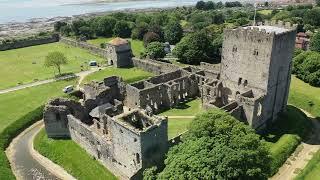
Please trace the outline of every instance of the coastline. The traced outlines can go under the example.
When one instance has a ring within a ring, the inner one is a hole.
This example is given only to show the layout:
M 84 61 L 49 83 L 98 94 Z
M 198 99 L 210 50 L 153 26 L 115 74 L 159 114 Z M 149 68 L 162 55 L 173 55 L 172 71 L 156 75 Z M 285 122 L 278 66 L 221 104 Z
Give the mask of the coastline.
M 70 22 L 75 19 L 82 18 L 88 18 L 106 15 L 117 12 L 135 13 L 142 12 L 156 12 L 164 10 L 168 10 L 173 9 L 178 7 L 167 7 L 165 8 L 127 8 L 120 10 L 109 11 L 99 12 L 88 13 L 70 16 L 59 16 L 51 18 L 33 18 L 26 22 L 11 22 L 0 24 L 0 40 L 5 39 L 19 37 L 23 35 L 24 36 L 31 36 L 37 34 L 41 32 L 52 31 L 53 29 L 54 23 L 58 21 L 63 21 Z M 180 6 L 183 7 L 192 7 L 190 6 Z

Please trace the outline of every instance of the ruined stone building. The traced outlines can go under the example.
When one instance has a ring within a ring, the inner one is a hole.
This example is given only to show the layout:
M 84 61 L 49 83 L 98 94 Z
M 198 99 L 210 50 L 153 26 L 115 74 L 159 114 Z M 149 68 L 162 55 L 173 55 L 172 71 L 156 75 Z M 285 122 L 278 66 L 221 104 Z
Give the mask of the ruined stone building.
M 101 82 L 93 82 L 85 85 L 82 89 L 83 97 L 79 102 L 61 98 L 50 101 L 46 106 L 44 112 L 44 118 L 45 126 L 48 136 L 54 138 L 71 138 L 115 174 L 124 178 L 141 179 L 143 169 L 156 165 L 161 165 L 168 149 L 167 118 L 153 115 L 192 98 L 200 98 L 205 109 L 219 108 L 230 113 L 238 119 L 258 130 L 265 128 L 268 123 L 274 121 L 279 113 L 285 110 L 287 102 L 290 83 L 291 60 L 295 43 L 296 28 L 288 24 L 280 24 L 266 24 L 259 26 L 251 26 L 225 30 L 222 52 L 222 58 L 220 66 L 204 63 L 199 66 L 191 66 L 183 68 L 151 60 L 131 59 L 127 62 L 132 62 L 136 67 L 159 74 L 145 80 L 129 84 L 124 83 L 119 77 L 107 77 Z
M 120 38 L 117 37 L 117 38 L 112 39 L 111 41 L 106 44 L 106 48 L 107 52 L 109 55 L 108 63 L 109 65 L 113 65 L 115 67 L 128 67 L 132 66 L 132 54 L 130 42 L 128 42 L 128 40 Z

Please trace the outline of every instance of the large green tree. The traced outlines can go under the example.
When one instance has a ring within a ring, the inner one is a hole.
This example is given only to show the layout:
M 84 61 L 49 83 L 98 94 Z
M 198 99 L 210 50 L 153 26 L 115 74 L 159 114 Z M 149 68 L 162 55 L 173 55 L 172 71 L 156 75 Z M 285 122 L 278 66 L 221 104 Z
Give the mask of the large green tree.
M 129 23 L 126 21 L 118 21 L 115 25 L 114 30 L 113 28 L 114 35 L 122 38 L 127 38 L 131 37 L 131 32 L 132 30 Z
M 315 51 L 320 52 L 320 32 L 316 32 L 318 33 L 315 33 L 311 39 L 310 44 L 310 50 L 311 50 Z
M 62 52 L 55 51 L 53 52 L 48 53 L 48 54 L 45 59 L 44 65 L 47 67 L 52 67 L 57 68 L 59 75 L 61 75 L 61 65 L 67 64 L 68 62 L 67 58 L 65 56 Z
M 113 34 L 113 30 L 115 26 L 116 22 L 116 19 L 110 16 L 106 16 L 95 19 L 97 20 L 93 23 L 93 27 L 96 33 L 96 35 L 100 36 L 111 37 Z
M 320 53 L 311 51 L 309 51 L 301 53 L 294 58 L 293 63 L 293 67 L 292 72 L 299 78 L 308 83 L 309 83 L 314 86 L 320 86 Z
M 146 52 L 147 56 L 151 58 L 152 59 L 157 59 L 165 57 L 166 54 L 164 50 L 164 46 L 163 43 L 159 42 L 153 42 L 149 43 L 146 49 Z
M 210 39 L 204 32 L 198 32 L 194 33 L 184 37 L 176 46 L 173 51 L 173 53 L 178 59 L 178 61 L 183 63 L 190 64 L 198 64 L 202 61 L 207 61 L 212 59 L 214 51 L 214 48 Z
M 175 21 L 170 21 L 165 27 L 164 33 L 165 39 L 165 41 L 169 42 L 170 44 L 174 44 L 178 43 L 181 39 L 183 35 L 183 31 L 182 27 L 179 22 Z
M 184 137 L 184 141 L 178 145 L 171 148 L 165 161 L 165 167 L 161 173 L 156 177 L 159 179 L 222 179 L 226 180 L 231 179 L 247 179 L 245 180 L 267 179 L 270 169 L 270 158 L 268 149 L 252 128 L 237 120 L 229 114 L 218 109 L 215 109 L 199 115 L 194 119 L 190 125 L 189 130 Z M 153 173 L 148 173 L 152 176 Z

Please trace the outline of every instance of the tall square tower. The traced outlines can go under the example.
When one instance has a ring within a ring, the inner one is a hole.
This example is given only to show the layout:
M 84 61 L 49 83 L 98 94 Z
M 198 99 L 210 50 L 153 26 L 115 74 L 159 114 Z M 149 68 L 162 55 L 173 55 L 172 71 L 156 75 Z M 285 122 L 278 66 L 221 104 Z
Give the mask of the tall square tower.
M 278 113 L 282 111 L 286 107 L 287 103 L 291 74 L 291 63 L 295 44 L 296 26 L 294 26 L 289 23 L 283 24 L 283 22 L 274 23 L 276 22 L 268 23 L 268 22 L 263 25 L 243 27 L 235 29 L 226 29 L 224 32 L 224 39 L 222 52 L 221 69 L 221 79 L 224 85 L 229 90 L 228 99 L 235 99 L 237 94 L 241 94 L 252 90 L 252 97 L 264 96 L 259 113 L 261 121 L 272 120 L 276 118 Z

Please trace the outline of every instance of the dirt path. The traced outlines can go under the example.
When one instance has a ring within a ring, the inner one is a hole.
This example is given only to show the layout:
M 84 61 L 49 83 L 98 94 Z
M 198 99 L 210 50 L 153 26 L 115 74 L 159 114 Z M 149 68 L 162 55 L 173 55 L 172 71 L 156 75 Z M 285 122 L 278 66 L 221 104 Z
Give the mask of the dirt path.
M 53 79 L 43 80 L 31 83 L 18 86 L 6 89 L 0 90 L 0 94 L 3 94 L 27 88 L 37 86 L 54 82 L 60 80 L 71 79 L 69 78 L 79 77 L 79 81 L 77 85 L 77 89 L 79 89 L 79 86 L 84 78 L 85 77 L 90 74 L 98 71 L 105 68 L 106 67 L 102 67 L 100 68 L 92 68 L 91 70 L 79 72 L 74 75 L 63 76 L 63 77 Z
M 312 134 L 310 138 L 306 142 L 302 142 L 298 147 L 294 153 L 289 157 L 285 163 L 279 170 L 277 174 L 273 176 L 270 180 L 291 180 L 304 168 L 315 152 L 317 152 L 320 148 L 320 122 L 315 119 L 311 114 L 301 109 L 310 119 L 312 121 L 313 127 Z

